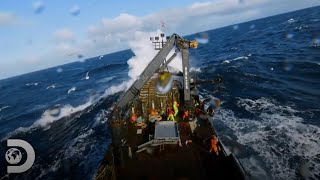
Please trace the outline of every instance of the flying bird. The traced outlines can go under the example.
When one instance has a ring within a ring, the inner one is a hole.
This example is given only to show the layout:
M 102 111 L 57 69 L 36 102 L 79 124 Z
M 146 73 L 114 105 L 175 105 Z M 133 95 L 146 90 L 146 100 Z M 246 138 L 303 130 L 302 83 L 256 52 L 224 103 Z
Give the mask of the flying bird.
M 85 77 L 80 80 L 85 80 L 83 79 L 88 80 L 90 78 L 89 75 L 89 70 L 86 74 L 86 77 Z
M 72 88 L 68 90 L 68 94 L 69 94 L 77 89 L 75 88 L 77 87 L 72 87 Z

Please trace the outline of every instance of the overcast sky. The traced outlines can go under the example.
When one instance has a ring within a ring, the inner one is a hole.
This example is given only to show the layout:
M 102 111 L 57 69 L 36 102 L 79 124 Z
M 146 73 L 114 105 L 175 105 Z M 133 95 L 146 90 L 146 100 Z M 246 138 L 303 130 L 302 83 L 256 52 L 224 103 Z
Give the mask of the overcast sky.
M 120 0 L 111 2 L 104 0 L 97 0 L 41 1 L 1 0 L 0 7 L 0 79 L 79 60 L 77 56 L 80 54 L 87 58 L 109 53 L 128 48 L 128 43 L 133 37 L 135 31 L 155 31 L 162 28 L 161 23 L 165 24 L 164 30 L 168 35 L 174 32 L 181 35 L 185 35 L 251 20 L 314 6 L 320 5 L 320 0 L 215 0 L 211 1 L 193 0 L 163 0 L 159 1 L 143 0 L 138 1 Z

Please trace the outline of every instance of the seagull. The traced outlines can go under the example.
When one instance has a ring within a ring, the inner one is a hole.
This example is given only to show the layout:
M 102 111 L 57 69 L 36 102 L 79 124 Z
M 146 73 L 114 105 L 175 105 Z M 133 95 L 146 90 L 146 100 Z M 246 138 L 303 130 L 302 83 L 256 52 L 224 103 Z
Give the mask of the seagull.
M 81 80 L 85 80 L 83 79 L 88 80 L 90 78 L 89 75 L 89 70 L 86 74 L 86 77 Z
M 47 87 L 46 89 L 55 88 L 55 84 L 52 85 Z
M 76 90 L 76 87 L 72 87 L 72 88 L 68 90 L 68 94 L 71 93 L 71 92 Z

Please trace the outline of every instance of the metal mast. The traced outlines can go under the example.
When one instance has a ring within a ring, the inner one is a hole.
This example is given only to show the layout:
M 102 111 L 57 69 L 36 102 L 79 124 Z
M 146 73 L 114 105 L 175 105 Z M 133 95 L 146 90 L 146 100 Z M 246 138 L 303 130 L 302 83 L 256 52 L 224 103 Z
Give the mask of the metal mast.
M 176 34 L 174 34 L 170 37 L 166 37 L 164 42 L 164 34 L 161 34 L 161 42 L 159 37 L 150 38 L 156 50 L 159 50 L 159 52 L 147 66 L 140 76 L 132 85 L 121 98 L 117 105 L 116 104 L 116 109 L 121 110 L 126 106 L 128 102 L 138 95 L 141 89 L 150 79 L 155 72 L 160 68 L 165 65 L 169 64 L 172 59 L 176 56 L 177 50 L 182 52 L 183 71 L 184 83 L 184 99 L 187 104 L 190 100 L 190 89 L 189 66 L 189 48 L 197 48 L 198 43 L 196 41 L 192 41 L 186 40 L 182 38 Z M 166 61 L 166 58 L 170 52 L 173 48 L 177 48 L 175 54 Z

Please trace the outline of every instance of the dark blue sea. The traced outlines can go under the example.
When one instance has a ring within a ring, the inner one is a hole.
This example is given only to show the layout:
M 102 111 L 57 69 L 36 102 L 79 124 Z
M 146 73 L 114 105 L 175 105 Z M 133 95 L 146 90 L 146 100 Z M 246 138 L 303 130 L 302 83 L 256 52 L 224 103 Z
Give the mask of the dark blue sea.
M 196 79 L 211 79 L 221 74 L 225 82 L 218 88 L 212 84 L 204 84 L 197 87 L 203 97 L 213 96 L 221 99 L 223 103 L 213 123 L 221 139 L 228 148 L 237 155 L 246 170 L 253 179 L 320 179 L 320 38 L 320 6 L 307 9 L 208 31 L 187 36 L 188 39 L 207 37 L 208 42 L 202 42 L 197 49 L 190 52 L 192 72 Z M 14 179 L 91 179 L 96 171 L 111 140 L 107 121 L 113 105 L 124 91 L 118 90 L 120 84 L 129 79 L 127 61 L 134 55 L 131 49 L 119 52 L 92 58 L 15 77 L 0 81 L 0 177 Z M 31 169 L 20 175 L 6 175 L 6 162 L 4 155 L 7 149 L 6 139 L 24 139 L 32 145 L 36 153 L 36 160 Z

